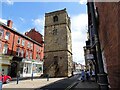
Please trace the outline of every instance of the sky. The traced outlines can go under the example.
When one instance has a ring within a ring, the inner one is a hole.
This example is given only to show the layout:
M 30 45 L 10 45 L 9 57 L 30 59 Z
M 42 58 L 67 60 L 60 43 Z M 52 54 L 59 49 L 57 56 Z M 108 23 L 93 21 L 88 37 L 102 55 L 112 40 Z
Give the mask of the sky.
M 42 2 L 36 1 L 35 3 L 35 0 L 32 2 L 28 1 L 28 2 L 21 1 L 17 2 L 13 0 L 6 0 L 6 1 L 1 3 L 0 12 L 1 12 L 0 19 L 1 22 L 6 23 L 8 19 L 13 21 L 13 28 L 15 29 L 22 34 L 23 34 L 27 31 L 28 31 L 33 28 L 36 28 L 37 32 L 38 30 L 44 37 L 44 23 L 45 17 L 44 19 L 45 13 L 46 13 L 54 11 L 59 10 L 66 8 L 67 12 L 71 19 L 72 42 L 72 46 L 73 60 L 74 61 L 78 63 L 85 64 L 84 55 L 83 46 L 85 46 L 85 42 L 87 39 L 87 21 L 88 23 L 87 17 L 87 13 L 85 0 L 76 1 L 72 2 L 60 2 L 62 1 L 54 2 L 55 1 L 49 2 Z

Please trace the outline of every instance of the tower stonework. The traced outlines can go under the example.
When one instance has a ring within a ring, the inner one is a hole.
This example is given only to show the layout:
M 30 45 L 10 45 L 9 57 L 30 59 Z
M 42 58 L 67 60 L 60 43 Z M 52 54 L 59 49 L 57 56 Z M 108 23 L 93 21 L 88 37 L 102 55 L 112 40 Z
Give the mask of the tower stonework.
M 72 59 L 72 46 L 71 33 L 70 22 L 70 18 L 67 13 L 65 8 L 64 10 L 63 8 L 63 10 L 56 11 L 48 13 L 45 13 L 45 27 L 44 31 L 45 30 L 44 34 L 45 46 L 45 50 L 44 67 L 44 74 L 49 74 L 50 77 L 54 77 L 71 76 L 72 74 L 73 65 L 71 64 L 73 64 Z

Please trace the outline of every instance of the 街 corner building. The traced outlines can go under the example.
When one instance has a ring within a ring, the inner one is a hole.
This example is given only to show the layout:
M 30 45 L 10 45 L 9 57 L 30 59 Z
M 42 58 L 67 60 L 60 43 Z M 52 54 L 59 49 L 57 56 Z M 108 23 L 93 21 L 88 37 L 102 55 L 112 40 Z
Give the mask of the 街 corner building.
M 44 50 L 44 46 L 43 37 L 39 32 L 35 30 L 35 28 L 30 30 L 30 31 L 25 33 L 25 35 L 19 33 L 19 32 L 12 28 L 12 26 L 13 22 L 10 20 L 8 20 L 7 25 L 1 22 L 0 23 L 0 72 L 3 71 L 5 75 L 10 75 L 12 77 L 16 77 L 19 70 L 20 72 L 20 77 L 31 77 L 32 73 L 33 73 L 34 76 L 41 76 L 39 75 L 43 74 L 43 64 Z M 36 36 L 36 37 L 33 36 L 37 35 Z

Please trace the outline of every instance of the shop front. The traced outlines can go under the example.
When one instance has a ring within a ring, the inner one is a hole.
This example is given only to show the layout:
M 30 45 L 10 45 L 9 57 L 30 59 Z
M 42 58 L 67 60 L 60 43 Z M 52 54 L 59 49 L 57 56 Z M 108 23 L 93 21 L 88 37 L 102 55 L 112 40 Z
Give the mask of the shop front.
M 29 59 L 23 59 L 21 63 L 20 64 L 20 72 L 21 72 L 20 76 L 23 77 L 31 77 L 32 75 L 32 73 L 34 77 L 41 76 L 39 75 L 43 74 L 43 62 L 35 60 Z
M 11 61 L 13 57 L 13 56 L 4 55 L 0 54 L 0 72 L 2 72 L 6 75 L 9 75 L 10 73 L 10 69 Z

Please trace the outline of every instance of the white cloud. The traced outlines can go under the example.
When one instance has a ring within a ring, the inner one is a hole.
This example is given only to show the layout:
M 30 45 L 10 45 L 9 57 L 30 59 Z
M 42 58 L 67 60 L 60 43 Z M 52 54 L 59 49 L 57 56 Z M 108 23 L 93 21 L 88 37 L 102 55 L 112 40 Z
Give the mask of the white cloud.
M 80 0 L 79 3 L 82 4 L 86 4 L 87 2 L 87 0 Z
M 25 22 L 25 19 L 21 17 L 18 18 L 23 22 Z
M 5 19 L 0 18 L 0 22 L 1 22 L 7 25 L 7 20 Z
M 36 19 L 32 19 L 33 23 L 33 24 L 37 30 L 38 31 L 43 35 L 44 35 L 44 18 L 38 18 Z
M 87 22 L 88 24 L 87 14 L 80 14 L 76 16 L 72 16 L 71 19 L 71 23 L 72 37 L 72 43 L 73 57 L 73 61 L 78 62 L 82 64 L 86 64 L 84 63 L 85 59 L 84 61 L 84 55 L 83 46 L 85 46 L 85 42 L 87 39 Z
M 13 0 L 6 0 L 5 3 L 7 3 L 9 5 L 13 5 L 14 4 Z

